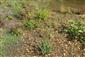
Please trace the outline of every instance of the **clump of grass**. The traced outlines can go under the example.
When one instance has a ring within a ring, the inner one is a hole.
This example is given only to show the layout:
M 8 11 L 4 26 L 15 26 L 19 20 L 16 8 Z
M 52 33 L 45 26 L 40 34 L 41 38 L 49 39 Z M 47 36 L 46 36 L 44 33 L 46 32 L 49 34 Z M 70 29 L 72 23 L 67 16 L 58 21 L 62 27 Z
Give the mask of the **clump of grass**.
M 26 20 L 24 24 L 24 26 L 31 30 L 37 28 L 36 22 L 33 20 Z
M 71 39 L 76 39 L 76 38 L 85 42 L 85 25 L 81 22 L 77 20 L 69 20 L 68 23 L 69 21 L 69 25 L 67 26 L 68 27 L 63 30 L 68 34 L 69 37 L 70 35 Z
M 7 20 L 13 20 L 13 17 L 11 16 L 7 16 Z
M 44 20 L 48 18 L 50 13 L 49 12 L 48 10 L 44 9 L 40 9 L 37 13 L 36 18 L 40 20 Z
M 22 5 L 19 1 L 15 0 L 11 1 L 9 1 L 11 6 L 13 10 L 13 14 L 16 16 L 19 15 L 22 9 Z
M 44 40 L 38 45 L 40 53 L 41 54 L 43 55 L 51 53 L 52 49 L 50 46 L 48 41 Z
M 12 45 L 17 43 L 20 39 L 18 36 L 15 36 L 8 33 L 6 33 L 2 36 L 3 38 L 4 43 L 3 41 L 4 45 L 9 44 L 7 45 Z
M 20 36 L 22 33 L 23 32 L 19 29 L 15 28 L 10 28 L 8 32 L 12 35 L 16 36 Z
M 8 31 L 4 31 L 2 35 L 0 37 L 0 56 L 2 57 L 6 57 L 4 56 L 8 55 L 9 50 L 8 52 L 9 49 L 8 48 L 12 46 L 17 46 L 15 45 L 21 41 L 21 38 L 17 36 L 12 35 L 9 33 L 6 32 Z M 13 51 L 12 50 L 12 52 L 13 52 Z

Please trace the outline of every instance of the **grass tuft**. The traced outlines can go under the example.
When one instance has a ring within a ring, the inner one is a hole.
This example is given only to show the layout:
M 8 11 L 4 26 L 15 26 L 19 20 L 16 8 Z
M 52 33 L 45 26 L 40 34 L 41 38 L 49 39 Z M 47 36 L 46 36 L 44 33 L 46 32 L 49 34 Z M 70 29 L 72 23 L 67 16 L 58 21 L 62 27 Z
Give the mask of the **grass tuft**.
M 39 10 L 36 16 L 36 18 L 40 20 L 44 20 L 48 18 L 50 13 L 49 12 L 48 10 L 44 9 L 40 10 Z
M 47 54 L 51 53 L 52 49 L 50 46 L 48 41 L 44 40 L 43 40 L 38 47 L 39 47 L 39 49 L 40 53 L 44 55 Z
M 9 52 L 8 49 L 9 51 L 8 47 L 17 46 L 15 45 L 21 41 L 21 38 L 17 36 L 12 35 L 8 33 L 6 33 L 6 30 L 0 37 L 0 57 L 4 57 L 9 54 L 7 53 Z M 12 52 L 13 52 L 13 51 L 12 50 Z
M 25 20 L 24 26 L 31 30 L 37 28 L 37 26 L 34 20 L 27 20 L 26 22 Z

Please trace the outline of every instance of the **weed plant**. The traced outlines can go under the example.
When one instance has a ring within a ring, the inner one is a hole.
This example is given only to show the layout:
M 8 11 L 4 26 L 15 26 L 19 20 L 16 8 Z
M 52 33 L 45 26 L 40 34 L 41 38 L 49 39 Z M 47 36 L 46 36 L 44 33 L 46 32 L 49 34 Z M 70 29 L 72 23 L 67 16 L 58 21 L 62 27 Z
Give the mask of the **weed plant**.
M 3 40 L 1 40 L 5 42 L 3 42 L 5 46 L 6 45 L 13 45 L 17 43 L 19 43 L 17 42 L 21 39 L 17 36 L 15 36 L 8 33 L 6 33 L 2 36 Z
M 5 57 L 8 53 L 8 49 L 9 51 L 8 47 L 14 46 L 21 41 L 21 38 L 17 36 L 12 35 L 9 33 L 8 33 L 5 31 L 0 37 L 0 55 L 1 57 Z
M 22 33 L 22 31 L 16 28 L 13 28 L 9 29 L 8 33 L 15 36 L 20 36 Z
M 24 26 L 28 28 L 30 30 L 37 28 L 36 22 L 33 20 L 27 20 L 24 22 Z
M 44 20 L 48 18 L 50 13 L 49 12 L 49 11 L 45 9 L 42 9 L 38 10 L 38 12 L 36 16 L 36 18 L 40 20 Z
M 7 20 L 13 20 L 13 17 L 11 16 L 7 16 Z
M 13 14 L 16 16 L 19 15 L 22 9 L 22 5 L 19 1 L 15 0 L 11 1 L 10 2 L 11 6 L 13 10 Z
M 67 28 L 63 30 L 68 34 L 69 37 L 70 35 L 71 39 L 75 39 L 76 38 L 85 42 L 85 25 L 81 22 L 78 20 L 69 20 L 69 22 L 68 20 L 69 24 Z
M 44 55 L 47 54 L 51 53 L 52 49 L 50 46 L 48 41 L 44 40 L 39 44 L 39 49 L 40 53 Z

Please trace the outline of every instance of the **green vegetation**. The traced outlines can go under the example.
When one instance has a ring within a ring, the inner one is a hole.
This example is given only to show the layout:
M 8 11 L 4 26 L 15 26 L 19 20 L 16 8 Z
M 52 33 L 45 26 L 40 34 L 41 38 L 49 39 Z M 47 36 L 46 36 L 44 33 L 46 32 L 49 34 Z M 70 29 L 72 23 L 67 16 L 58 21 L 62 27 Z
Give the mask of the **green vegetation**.
M 16 28 L 11 28 L 8 32 L 12 35 L 16 36 L 20 36 L 22 32 L 20 29 Z
M 24 26 L 31 30 L 37 28 L 36 22 L 33 20 L 27 20 L 24 22 Z
M 42 9 L 38 10 L 38 12 L 36 16 L 36 18 L 40 20 L 44 20 L 48 18 L 50 13 L 49 12 L 49 11 L 45 9 Z
M 12 20 L 14 18 L 11 16 L 7 16 L 7 20 Z
M 6 33 L 2 36 L 4 43 L 3 41 L 4 45 L 8 45 L 8 44 L 12 45 L 17 43 L 20 39 L 18 36 L 15 36 L 8 33 Z
M 81 22 L 77 20 L 69 20 L 69 22 L 68 20 L 69 24 L 67 28 L 63 30 L 72 38 L 76 38 L 81 39 L 84 41 L 85 41 L 85 25 Z
M 11 6 L 13 10 L 13 13 L 16 17 L 18 14 L 18 17 L 22 9 L 22 5 L 19 1 L 15 0 L 12 1 L 9 1 Z
M 40 53 L 44 55 L 47 54 L 51 53 L 52 49 L 50 46 L 49 42 L 45 40 L 44 40 L 40 43 L 39 48 Z
M 69 20 L 68 23 L 69 21 L 69 26 L 68 27 L 65 31 L 69 34 L 69 36 L 73 37 L 77 37 L 80 33 L 80 32 L 84 32 L 84 28 L 81 26 L 83 26 L 78 20 L 74 21 L 76 20 Z
M 82 55 L 82 57 L 85 57 L 84 52 L 85 47 L 83 49 L 83 46 L 85 46 L 85 24 L 81 21 L 85 21 L 85 5 L 83 5 L 84 3 L 79 2 L 81 1 L 76 2 L 78 1 L 64 0 L 0 0 L 0 57 L 69 57 L 73 56 L 78 57 Z M 59 32 L 63 32 L 63 34 L 59 34 Z M 60 30 L 61 25 L 61 31 L 57 31 Z M 82 4 L 80 5 L 79 5 L 80 3 Z M 84 45 L 82 45 L 83 43 Z
M 1 35 L 3 36 L 0 36 L 0 55 L 1 57 L 5 57 L 8 53 L 8 47 L 14 46 L 22 39 L 19 37 L 15 36 L 5 32 Z
M 85 45 L 85 36 L 83 36 L 80 40 L 82 43 L 83 44 Z

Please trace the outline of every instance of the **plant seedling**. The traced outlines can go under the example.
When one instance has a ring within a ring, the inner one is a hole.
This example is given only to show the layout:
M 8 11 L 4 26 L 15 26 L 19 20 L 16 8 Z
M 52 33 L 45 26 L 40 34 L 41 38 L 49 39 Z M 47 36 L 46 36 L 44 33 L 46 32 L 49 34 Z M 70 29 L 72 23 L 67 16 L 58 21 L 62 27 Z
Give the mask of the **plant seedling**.
M 7 20 L 12 20 L 14 18 L 11 16 L 7 16 Z
M 45 9 L 43 10 L 39 10 L 36 16 L 36 18 L 40 20 L 44 20 L 48 18 L 49 16 L 49 11 Z
M 13 14 L 16 16 L 20 16 L 19 15 L 22 9 L 22 7 L 21 3 L 20 3 L 16 0 L 12 0 L 14 1 L 10 1 L 10 4 L 13 10 Z
M 45 40 L 41 42 L 39 46 L 39 49 L 40 53 L 44 55 L 47 54 L 51 53 L 52 49 L 49 44 L 48 41 Z
M 37 26 L 34 20 L 27 20 L 27 22 L 26 20 L 24 24 L 25 26 L 25 27 L 29 28 L 31 30 L 36 28 Z

